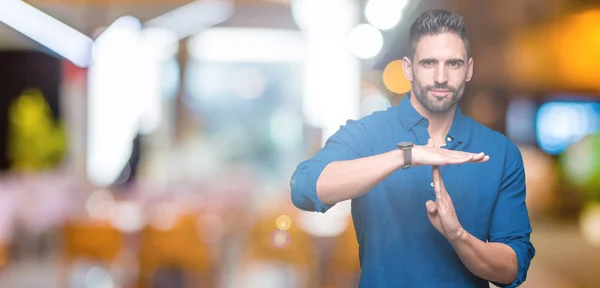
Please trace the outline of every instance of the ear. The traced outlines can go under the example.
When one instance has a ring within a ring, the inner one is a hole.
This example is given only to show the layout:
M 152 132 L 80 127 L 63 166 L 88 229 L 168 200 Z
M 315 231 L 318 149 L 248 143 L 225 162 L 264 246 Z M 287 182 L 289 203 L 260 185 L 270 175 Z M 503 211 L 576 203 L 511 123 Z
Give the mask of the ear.
M 468 63 L 468 68 L 466 80 L 467 82 L 470 81 L 473 75 L 473 58 L 469 58 Z
M 409 82 L 413 82 L 412 65 L 412 64 L 411 60 L 407 57 L 406 56 L 402 58 L 402 62 L 403 72 L 405 77 Z

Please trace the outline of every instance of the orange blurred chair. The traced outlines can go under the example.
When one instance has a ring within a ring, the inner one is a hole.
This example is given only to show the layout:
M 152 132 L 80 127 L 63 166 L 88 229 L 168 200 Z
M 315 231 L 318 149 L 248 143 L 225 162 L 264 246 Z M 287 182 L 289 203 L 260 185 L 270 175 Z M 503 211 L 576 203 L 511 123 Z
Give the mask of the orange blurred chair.
M 5 267 L 8 261 L 8 253 L 7 248 L 4 243 L 0 243 L 0 270 Z
M 112 226 L 106 221 L 98 221 L 78 222 L 70 221 L 63 226 L 62 233 L 61 274 L 61 287 L 65 287 L 68 273 L 70 273 L 73 263 L 77 260 L 90 260 L 96 262 L 102 263 L 108 266 L 113 265 L 118 259 L 125 247 L 125 239 L 123 234 L 117 229 Z
M 158 270 L 164 268 L 172 268 L 181 269 L 187 275 L 186 280 L 193 282 L 186 286 L 199 287 L 212 287 L 215 280 L 215 276 L 212 270 L 214 268 L 209 246 L 201 239 L 199 231 L 202 229 L 197 221 L 198 215 L 190 214 L 179 214 L 172 226 L 161 229 L 150 225 L 145 227 L 142 231 L 140 237 L 139 260 L 139 270 L 138 287 L 150 287 L 153 277 Z
M 279 230 L 276 224 L 276 220 L 278 216 L 284 214 L 271 213 L 260 218 L 251 228 L 241 261 L 241 279 L 237 279 L 240 283 L 235 287 L 242 287 L 247 284 L 247 278 L 255 276 L 252 281 L 262 278 L 260 276 L 248 275 L 248 271 L 255 271 L 252 273 L 281 273 L 284 277 L 292 277 L 280 281 L 285 281 L 283 285 L 293 285 L 285 287 L 316 287 L 318 279 L 317 262 L 316 250 L 313 244 L 311 237 L 305 232 L 292 222 L 288 230 Z M 295 280 L 293 284 L 287 281 L 291 279 Z M 272 274 L 268 274 L 269 276 L 279 277 Z

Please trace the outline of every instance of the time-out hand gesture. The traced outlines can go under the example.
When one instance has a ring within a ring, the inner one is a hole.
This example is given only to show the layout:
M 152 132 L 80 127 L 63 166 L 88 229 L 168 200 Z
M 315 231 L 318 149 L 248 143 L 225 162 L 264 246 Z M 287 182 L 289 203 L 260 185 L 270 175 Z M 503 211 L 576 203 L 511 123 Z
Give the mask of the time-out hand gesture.
M 481 163 L 489 160 L 489 156 L 483 153 L 472 153 L 460 151 L 456 151 L 437 147 L 434 147 L 432 139 L 430 139 L 426 146 L 414 145 L 412 152 L 412 166 L 437 166 L 453 164 L 460 164 L 470 162 Z
M 433 178 L 434 190 L 436 198 L 434 202 L 430 200 L 426 202 L 426 207 L 429 219 L 433 226 L 451 242 L 461 237 L 464 231 L 458 219 L 452 200 L 445 187 L 442 178 L 441 178 L 439 166 L 433 166 Z

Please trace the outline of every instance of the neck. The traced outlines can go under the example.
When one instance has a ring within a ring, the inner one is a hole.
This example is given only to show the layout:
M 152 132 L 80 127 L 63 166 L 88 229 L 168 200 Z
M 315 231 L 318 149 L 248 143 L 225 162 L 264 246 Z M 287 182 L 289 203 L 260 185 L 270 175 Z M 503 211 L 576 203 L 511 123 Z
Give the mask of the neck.
M 456 110 L 456 106 L 450 108 L 447 112 L 435 113 L 430 111 L 425 108 L 422 104 L 416 97 L 412 91 L 411 93 L 410 102 L 418 113 L 427 118 L 429 122 L 428 131 L 436 146 L 440 146 L 445 144 L 445 139 L 448 132 L 452 124 Z

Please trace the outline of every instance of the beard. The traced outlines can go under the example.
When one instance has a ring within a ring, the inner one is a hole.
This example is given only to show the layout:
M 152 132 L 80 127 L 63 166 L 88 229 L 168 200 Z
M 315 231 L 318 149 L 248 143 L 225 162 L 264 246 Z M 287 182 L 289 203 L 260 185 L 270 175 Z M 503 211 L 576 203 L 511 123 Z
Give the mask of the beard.
M 416 97 L 426 110 L 432 113 L 443 113 L 448 111 L 452 108 L 457 105 L 458 101 L 461 99 L 464 92 L 465 82 L 463 81 L 459 87 L 454 87 L 445 83 L 443 84 L 436 83 L 433 85 L 427 85 L 423 86 L 416 77 L 412 83 L 413 91 Z M 445 90 L 449 91 L 451 95 L 444 97 L 437 97 L 429 94 L 429 92 L 433 90 Z

